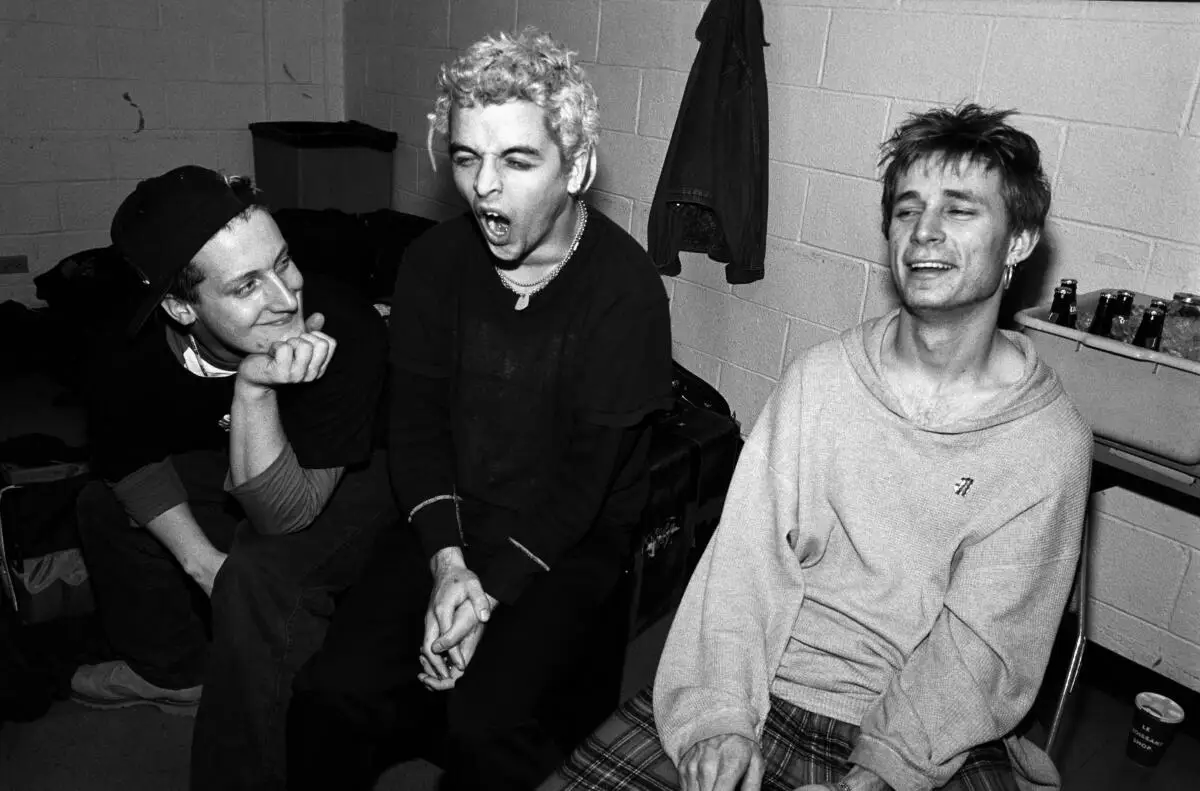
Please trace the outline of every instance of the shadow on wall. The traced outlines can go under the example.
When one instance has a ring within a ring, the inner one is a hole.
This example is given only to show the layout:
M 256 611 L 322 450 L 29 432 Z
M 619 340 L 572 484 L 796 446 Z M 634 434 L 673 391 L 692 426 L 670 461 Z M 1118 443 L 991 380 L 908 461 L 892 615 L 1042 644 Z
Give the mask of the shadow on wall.
M 1052 230 L 1047 227 L 1038 246 L 1027 260 L 1018 267 L 1011 285 L 1001 305 L 1000 317 L 1003 325 L 1010 329 L 1017 329 L 1012 321 L 1013 315 L 1020 310 L 1040 304 L 1049 302 L 1053 287 L 1057 285 L 1050 273 L 1055 271 L 1058 255 L 1057 244 Z

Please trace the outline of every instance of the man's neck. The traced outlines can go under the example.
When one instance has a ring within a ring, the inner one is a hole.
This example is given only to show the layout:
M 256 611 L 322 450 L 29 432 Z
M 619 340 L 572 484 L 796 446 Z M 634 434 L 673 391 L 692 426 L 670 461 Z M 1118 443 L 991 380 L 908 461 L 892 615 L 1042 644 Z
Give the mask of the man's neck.
M 563 261 L 574 240 L 581 212 L 577 200 L 571 199 L 564 210 L 556 220 L 550 233 L 542 244 L 509 273 L 520 282 L 535 280 Z
M 211 349 L 209 344 L 204 343 L 201 333 L 186 331 L 169 325 L 165 328 L 168 336 L 176 339 L 172 346 L 177 349 L 177 354 L 181 356 L 183 349 L 190 349 L 196 356 L 201 363 L 220 371 L 236 371 L 241 361 L 242 357 L 223 349 L 223 354 L 214 353 Z
M 952 312 L 915 312 L 903 307 L 884 342 L 883 354 L 885 362 L 902 369 L 906 369 L 932 382 L 947 384 L 957 381 L 985 380 L 991 377 L 996 344 L 1004 341 L 998 330 L 998 305 L 976 305 L 970 309 Z

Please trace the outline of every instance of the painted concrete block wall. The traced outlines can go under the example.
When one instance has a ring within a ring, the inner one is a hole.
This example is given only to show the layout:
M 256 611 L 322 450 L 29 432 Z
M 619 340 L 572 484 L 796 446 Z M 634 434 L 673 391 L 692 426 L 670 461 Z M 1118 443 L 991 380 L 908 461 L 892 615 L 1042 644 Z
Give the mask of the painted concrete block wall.
M 877 146 L 907 113 L 966 99 L 1021 110 L 1015 123 L 1039 140 L 1056 194 L 1039 270 L 1026 275 L 1027 300 L 1043 300 L 1058 277 L 1077 276 L 1083 289 L 1122 287 L 1169 295 L 1179 289 L 1200 290 L 1200 4 L 1101 2 L 1077 0 L 765 0 L 770 111 L 771 200 L 766 280 L 752 285 L 728 286 L 720 266 L 700 255 L 684 254 L 682 275 L 669 281 L 676 357 L 723 390 L 748 429 L 787 363 L 804 349 L 892 306 L 894 299 L 879 232 Z M 698 0 L 354 0 L 346 5 L 346 95 L 348 116 L 398 131 L 395 208 L 440 218 L 460 211 L 439 141 L 435 142 L 436 174 L 425 153 L 426 123 L 438 65 L 483 32 L 535 24 L 552 31 L 581 54 L 600 93 L 603 125 L 600 174 L 591 200 L 644 241 L 648 210 L 696 46 L 693 33 L 706 5 Z M 1200 519 L 1116 488 L 1094 498 L 1094 634 L 1102 643 L 1200 690 Z
M 0 255 L 27 255 L 29 273 L 0 275 L 0 298 L 37 304 L 32 278 L 76 251 L 109 244 L 108 227 L 117 204 L 142 179 L 181 164 L 196 163 L 235 173 L 253 172 L 250 122 L 269 120 L 341 120 L 344 110 L 342 67 L 343 0 L 12 0 L 0 3 L 0 147 Z

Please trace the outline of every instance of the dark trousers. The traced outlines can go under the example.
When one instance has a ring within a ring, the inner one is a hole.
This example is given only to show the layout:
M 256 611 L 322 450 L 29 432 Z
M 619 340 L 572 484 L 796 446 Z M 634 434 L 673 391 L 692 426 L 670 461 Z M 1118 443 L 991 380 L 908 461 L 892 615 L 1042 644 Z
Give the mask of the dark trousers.
M 335 597 L 357 580 L 379 528 L 396 520 L 382 452 L 367 469 L 347 472 L 321 515 L 305 530 L 285 536 L 263 536 L 242 521 L 226 545 L 229 554 L 214 584 L 211 605 L 211 644 L 206 639 L 195 610 L 185 611 L 185 602 L 204 604 L 204 596 L 148 531 L 121 523 L 123 534 L 98 543 L 109 548 L 100 571 L 114 597 L 98 596 L 102 612 L 111 604 L 126 606 L 124 612 L 103 612 L 106 626 L 112 624 L 122 639 L 112 641 L 117 649 L 135 649 L 136 655 L 122 652 L 133 668 L 153 683 L 183 668 L 201 673 L 190 681 L 205 684 L 192 742 L 191 785 L 193 791 L 212 789 L 276 789 L 284 787 L 284 722 L 294 674 L 321 644 L 333 610 Z M 154 667 L 166 657 L 174 670 Z M 210 528 L 202 515 L 196 515 L 207 534 Z M 124 546 L 123 556 L 110 550 Z
M 163 544 L 146 529 L 132 525 L 124 509 L 106 485 L 96 480 L 83 488 L 76 502 L 77 518 L 84 557 L 106 636 L 116 654 L 149 683 L 173 690 L 202 684 L 209 648 L 210 604 L 202 589 L 191 580 Z M 187 491 L 191 511 L 210 542 L 221 552 L 229 552 L 243 513 L 222 489 L 228 462 L 223 453 L 199 452 L 173 457 L 173 463 Z
M 621 575 L 625 554 L 621 542 L 598 535 L 588 539 L 530 585 L 514 605 L 500 604 L 486 627 L 475 656 L 452 691 L 432 692 L 420 685 L 418 657 L 431 584 L 429 566 L 411 529 L 403 528 L 382 533 L 362 578 L 341 603 L 323 648 L 298 675 L 288 718 L 287 746 L 289 789 L 369 789 L 387 765 L 422 752 L 446 769 L 442 789 L 500 791 L 533 788 L 561 762 L 571 744 L 561 744 L 546 713 L 572 681 L 590 682 L 584 675 L 601 642 L 613 639 L 596 628 Z

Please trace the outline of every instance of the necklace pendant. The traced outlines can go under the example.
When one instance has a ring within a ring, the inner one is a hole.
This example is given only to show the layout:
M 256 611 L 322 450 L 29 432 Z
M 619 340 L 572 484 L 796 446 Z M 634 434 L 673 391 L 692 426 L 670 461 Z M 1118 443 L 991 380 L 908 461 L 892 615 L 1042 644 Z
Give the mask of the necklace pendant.
M 530 299 L 528 293 L 519 295 L 514 307 L 515 310 L 519 311 L 523 310 L 528 306 Z

